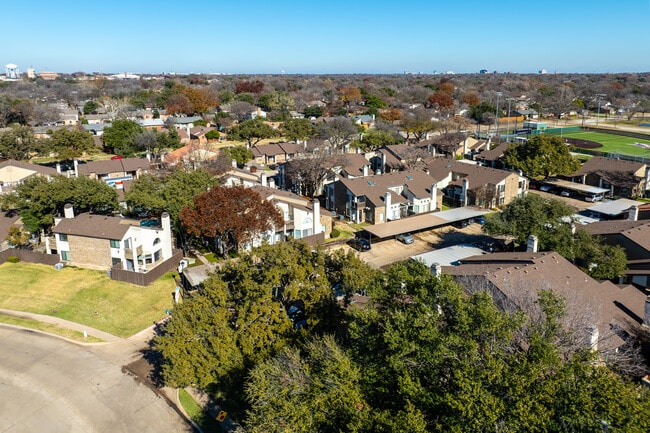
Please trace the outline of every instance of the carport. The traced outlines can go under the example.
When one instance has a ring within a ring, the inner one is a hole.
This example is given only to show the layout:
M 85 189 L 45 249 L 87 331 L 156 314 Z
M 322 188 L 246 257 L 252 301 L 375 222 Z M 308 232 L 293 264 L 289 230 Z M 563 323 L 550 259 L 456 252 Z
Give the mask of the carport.
M 551 181 L 546 181 L 545 183 L 564 189 L 574 191 L 586 195 L 603 195 L 609 193 L 609 189 L 602 188 L 573 182 L 562 180 L 555 180 Z
M 365 231 L 378 238 L 383 239 L 392 237 L 402 233 L 421 231 L 443 226 L 456 222 L 478 217 L 491 212 L 483 209 L 464 207 L 444 211 L 417 215 L 370 226 L 364 228 Z
M 609 201 L 602 202 L 587 208 L 588 211 L 595 212 L 605 215 L 611 218 L 616 218 L 620 217 L 625 213 L 633 206 L 637 206 L 642 203 L 637 201 L 629 199 L 621 198 L 621 199 Z

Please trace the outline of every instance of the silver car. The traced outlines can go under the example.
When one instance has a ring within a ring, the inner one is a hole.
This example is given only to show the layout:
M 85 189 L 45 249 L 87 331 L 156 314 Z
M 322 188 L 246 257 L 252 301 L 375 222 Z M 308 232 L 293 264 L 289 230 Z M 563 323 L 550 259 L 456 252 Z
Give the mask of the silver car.
M 412 234 L 408 233 L 404 233 L 396 236 L 396 239 L 401 242 L 405 244 L 411 244 L 414 242 L 414 238 Z

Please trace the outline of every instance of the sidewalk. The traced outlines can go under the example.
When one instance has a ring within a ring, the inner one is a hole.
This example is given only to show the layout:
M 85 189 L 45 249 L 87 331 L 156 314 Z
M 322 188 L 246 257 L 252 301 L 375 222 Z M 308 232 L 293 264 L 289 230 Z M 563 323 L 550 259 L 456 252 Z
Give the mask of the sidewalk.
M 100 330 L 81 324 L 50 316 L 33 313 L 18 311 L 4 309 L 0 309 L 0 315 L 2 315 L 37 321 L 50 324 L 77 331 L 83 333 L 84 331 L 89 335 L 103 340 L 106 342 L 113 342 L 122 340 L 121 338 Z

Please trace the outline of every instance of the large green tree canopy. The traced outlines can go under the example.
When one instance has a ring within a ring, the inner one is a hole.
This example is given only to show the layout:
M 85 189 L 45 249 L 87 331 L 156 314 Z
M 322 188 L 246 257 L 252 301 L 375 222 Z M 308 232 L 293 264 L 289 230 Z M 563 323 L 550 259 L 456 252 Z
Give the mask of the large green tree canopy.
M 84 177 L 72 178 L 57 176 L 51 180 L 41 176 L 29 178 L 21 184 L 16 186 L 15 190 L 3 199 L 3 208 L 19 209 L 24 225 L 31 231 L 39 229 L 48 229 L 54 222 L 54 217 L 63 216 L 64 206 L 69 203 L 73 205 L 76 213 L 89 212 L 103 214 L 111 214 L 118 207 L 117 194 L 114 188 L 101 181 Z
M 244 121 L 230 128 L 228 132 L 228 139 L 246 141 L 249 146 L 253 146 L 263 139 L 275 137 L 279 135 L 277 131 L 258 117 L 259 118 Z
M 227 392 L 225 404 L 243 404 L 246 411 L 237 413 L 246 431 L 257 432 L 419 432 L 534 431 L 543 432 L 600 432 L 604 421 L 614 430 L 643 433 L 650 429 L 650 393 L 599 363 L 588 347 L 568 344 L 567 334 L 579 331 L 566 327 L 564 301 L 549 290 L 540 292 L 535 313 L 499 310 L 488 293 L 480 290 L 468 295 L 450 277 L 433 275 L 424 263 L 413 261 L 396 264 L 382 274 L 371 270 L 354 255 L 332 258 L 329 254 L 296 241 L 262 248 L 216 271 L 200 292 L 175 307 L 165 333 L 155 340 L 164 358 L 163 373 L 166 383 L 176 386 L 197 385 L 213 393 Z M 344 308 L 333 300 L 337 281 L 352 291 L 364 286 L 372 300 L 360 308 Z M 291 312 L 298 305 L 303 313 L 304 325 L 300 328 Z M 240 401 L 243 385 L 246 401 Z
M 579 161 L 570 154 L 568 146 L 563 141 L 560 137 L 549 135 L 539 135 L 529 139 L 526 143 L 516 143 L 510 144 L 504 153 L 504 162 L 508 165 L 521 170 L 529 176 L 548 178 L 549 176 L 561 174 L 571 174 L 578 170 L 580 165 Z
M 143 128 L 135 122 L 130 120 L 118 120 L 113 121 L 110 127 L 104 129 L 102 140 L 107 151 L 126 157 L 134 155 L 137 150 L 136 137 L 143 132 Z
M 556 251 L 568 260 L 581 262 L 589 274 L 596 279 L 613 279 L 623 274 L 627 264 L 625 252 L 620 246 L 613 246 L 605 244 L 601 238 L 592 235 L 574 221 L 572 217 L 576 210 L 572 207 L 557 199 L 543 197 L 533 193 L 529 193 L 525 197 L 514 200 L 501 212 L 487 218 L 483 230 L 490 235 L 498 235 L 511 236 L 518 245 L 525 245 L 530 234 L 538 237 L 538 250 L 543 251 Z

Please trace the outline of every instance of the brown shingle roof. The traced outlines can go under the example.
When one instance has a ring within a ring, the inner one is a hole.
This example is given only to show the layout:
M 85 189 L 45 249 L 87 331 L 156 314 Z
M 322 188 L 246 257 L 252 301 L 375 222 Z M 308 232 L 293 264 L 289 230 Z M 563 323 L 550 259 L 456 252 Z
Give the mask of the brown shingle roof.
M 585 162 L 576 173 L 572 174 L 572 176 L 580 176 L 600 172 L 622 172 L 632 174 L 636 173 L 647 165 L 644 163 L 617 159 L 594 156 Z
M 444 177 L 444 173 L 448 173 L 459 174 L 468 181 L 470 189 L 487 184 L 495 185 L 500 183 L 513 174 L 512 172 L 471 164 L 460 162 L 453 160 L 439 158 L 428 163 L 427 168 L 429 172 L 440 177 Z M 451 184 L 461 184 L 460 178 L 455 181 Z
M 406 185 L 408 189 L 417 197 L 422 198 L 431 193 L 431 187 L 435 180 L 424 172 L 419 170 L 409 170 L 403 171 L 352 179 L 342 179 L 340 180 L 354 195 L 359 196 L 363 195 L 377 207 L 384 206 L 384 194 L 392 188 Z M 407 200 L 401 195 L 391 192 L 391 198 L 394 203 L 403 202 Z
M 121 159 L 111 160 L 91 161 L 85 164 L 78 164 L 78 171 L 80 175 L 88 175 L 93 173 L 99 176 L 111 173 L 134 171 L 139 169 L 146 170 L 150 168 L 150 162 L 145 158 L 125 158 Z
M 17 167 L 29 170 L 32 170 L 40 174 L 52 176 L 59 174 L 54 168 L 49 167 L 36 164 L 23 162 L 11 159 L 0 162 L 0 169 L 7 167 Z
M 628 330 L 639 325 L 639 320 L 643 318 L 645 295 L 632 286 L 617 286 L 608 281 L 598 282 L 584 273 L 554 251 L 544 253 L 498 253 L 463 259 L 460 266 L 443 267 L 444 272 L 456 276 L 461 283 L 470 284 L 479 282 L 474 279 L 480 277 L 487 280 L 509 299 L 521 308 L 523 299 L 522 294 L 535 299 L 539 290 L 550 289 L 567 299 L 567 302 L 591 312 L 594 325 L 598 326 L 600 335 L 610 335 L 613 327 L 620 327 Z M 615 348 L 624 342 L 617 336 L 613 336 L 601 343 L 604 348 Z
M 122 223 L 120 218 L 101 215 L 85 214 L 81 214 L 72 218 L 64 218 L 53 228 L 52 232 L 70 235 L 104 239 L 121 240 L 128 230 L 130 226 Z

